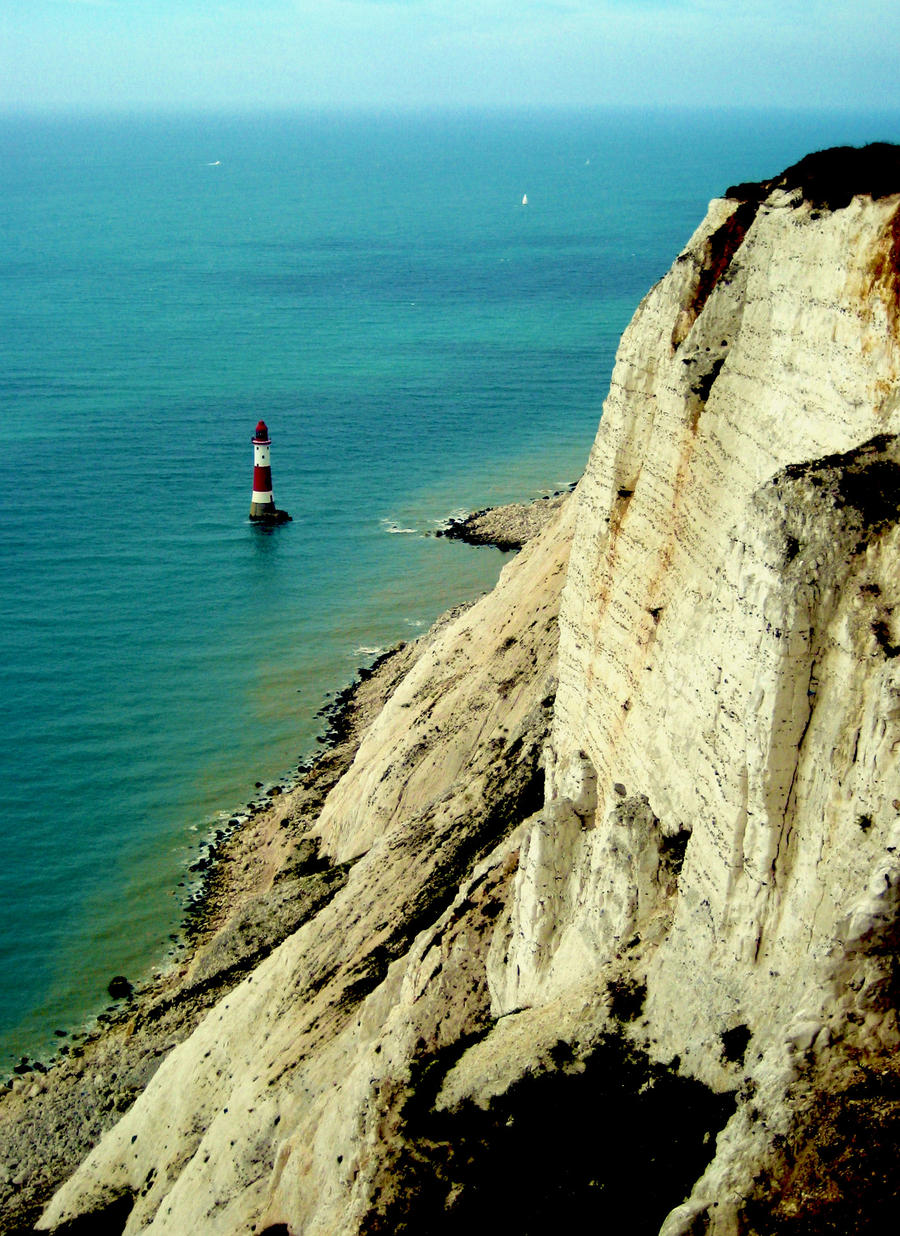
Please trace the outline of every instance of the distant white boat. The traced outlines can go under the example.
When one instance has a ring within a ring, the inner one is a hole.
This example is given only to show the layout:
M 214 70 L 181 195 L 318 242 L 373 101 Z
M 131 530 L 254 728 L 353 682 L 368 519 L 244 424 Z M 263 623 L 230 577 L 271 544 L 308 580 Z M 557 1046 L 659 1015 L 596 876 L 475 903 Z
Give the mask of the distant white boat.
M 215 160 L 217 161 L 210 162 L 206 165 L 211 166 L 217 166 L 221 165 L 221 161 L 219 160 Z
M 524 206 L 528 204 L 527 194 L 523 194 L 522 203 L 520 203 Z

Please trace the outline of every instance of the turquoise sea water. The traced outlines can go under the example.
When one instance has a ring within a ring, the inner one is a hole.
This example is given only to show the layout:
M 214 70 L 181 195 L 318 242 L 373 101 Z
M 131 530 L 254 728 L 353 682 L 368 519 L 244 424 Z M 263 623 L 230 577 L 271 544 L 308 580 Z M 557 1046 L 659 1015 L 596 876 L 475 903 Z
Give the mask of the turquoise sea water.
M 211 826 L 253 795 L 255 782 L 279 780 L 315 747 L 318 708 L 379 648 L 416 634 L 446 607 L 492 586 L 503 557 L 425 535 L 454 511 L 553 491 L 579 476 L 596 429 L 618 339 L 643 293 L 668 267 L 714 197 L 732 182 L 769 176 L 815 147 L 900 138 L 900 117 L 610 113 L 0 118 L 0 447 L 0 608 L 5 654 L 0 661 L 0 1073 L 22 1054 L 47 1054 L 56 1028 L 71 1029 L 105 1006 L 108 978 L 122 972 L 137 981 L 163 962 L 182 915 L 186 869 Z M 275 498 L 295 522 L 269 532 L 249 524 L 253 427 L 262 416 L 270 427 Z

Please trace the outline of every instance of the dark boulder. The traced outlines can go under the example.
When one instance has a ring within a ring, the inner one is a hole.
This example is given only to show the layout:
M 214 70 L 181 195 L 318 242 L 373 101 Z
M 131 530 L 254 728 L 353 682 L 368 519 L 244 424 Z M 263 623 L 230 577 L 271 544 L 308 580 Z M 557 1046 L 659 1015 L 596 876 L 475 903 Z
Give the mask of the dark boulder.
M 117 975 L 112 978 L 109 983 L 107 989 L 109 994 L 114 1000 L 125 999 L 129 999 L 133 994 L 133 987 L 126 977 L 121 975 Z

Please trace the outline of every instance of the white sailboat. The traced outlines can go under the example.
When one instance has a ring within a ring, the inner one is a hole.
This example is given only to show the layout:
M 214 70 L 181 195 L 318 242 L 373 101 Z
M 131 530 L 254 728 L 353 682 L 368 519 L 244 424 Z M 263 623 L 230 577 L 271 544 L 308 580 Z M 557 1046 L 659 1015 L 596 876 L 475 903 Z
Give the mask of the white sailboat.
M 528 204 L 527 194 L 523 194 L 522 203 L 520 203 L 524 206 Z

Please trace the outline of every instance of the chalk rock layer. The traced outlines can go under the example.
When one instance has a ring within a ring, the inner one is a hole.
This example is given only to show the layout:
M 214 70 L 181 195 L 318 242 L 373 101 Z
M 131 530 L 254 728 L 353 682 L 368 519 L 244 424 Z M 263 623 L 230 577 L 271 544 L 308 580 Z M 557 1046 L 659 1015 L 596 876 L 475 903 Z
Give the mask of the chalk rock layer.
M 82 1215 L 121 1214 L 116 1231 L 163 1234 L 454 1232 L 578 1221 L 579 1205 L 612 1222 L 625 1204 L 635 1233 L 757 1230 L 811 1184 L 784 1148 L 805 1137 L 826 1096 L 870 1098 L 900 1042 L 895 1006 L 900 897 L 900 715 L 898 294 L 900 179 L 837 186 L 827 157 L 717 201 L 668 274 L 645 298 L 623 338 L 587 473 L 551 524 L 506 567 L 496 590 L 439 631 L 370 728 L 351 767 L 329 796 L 314 833 L 331 862 L 353 864 L 344 887 L 203 1020 L 47 1208 L 40 1227 L 59 1231 Z M 841 1121 L 826 1125 L 839 1161 Z M 593 1137 L 572 1133 L 589 1112 Z
M 894 1006 L 896 848 L 900 835 L 900 681 L 897 566 L 900 471 L 898 368 L 898 196 L 853 196 L 838 210 L 825 209 L 789 183 L 758 201 L 719 200 L 670 272 L 643 302 L 622 342 L 602 422 L 579 493 L 570 568 L 562 607 L 558 695 L 547 759 L 547 806 L 523 842 L 507 960 L 491 974 L 498 1010 L 548 1001 L 630 956 L 630 978 L 647 992 L 638 1035 L 657 1059 L 679 1058 L 681 1068 L 718 1090 L 741 1081 L 759 1092 L 754 1130 L 741 1109 L 692 1205 L 671 1220 L 666 1231 L 691 1230 L 699 1216 L 726 1232 L 765 1155 L 762 1144 L 791 1125 L 787 1087 L 814 1066 L 827 1071 L 860 1049 L 885 1062 L 899 1041 Z
M 353 1231 L 350 1215 L 364 1214 L 397 1149 L 389 1131 L 413 1070 L 448 1044 L 482 1029 L 490 1016 L 482 951 L 514 866 L 505 838 L 542 803 L 543 774 L 539 762 L 554 700 L 558 602 L 570 545 L 569 512 L 562 509 L 555 526 L 505 567 L 495 592 L 442 623 L 369 730 L 350 768 L 329 796 L 314 833 L 322 861 L 351 866 L 346 882 L 327 904 L 213 1009 L 190 1038 L 172 1051 L 134 1105 L 54 1198 L 40 1223 L 51 1231 L 78 1219 L 127 1213 L 125 1232 L 247 1232 L 280 1222 L 309 1231 Z M 470 913 L 461 916 L 449 907 L 460 899 Z M 487 855 L 488 868 L 472 877 Z

